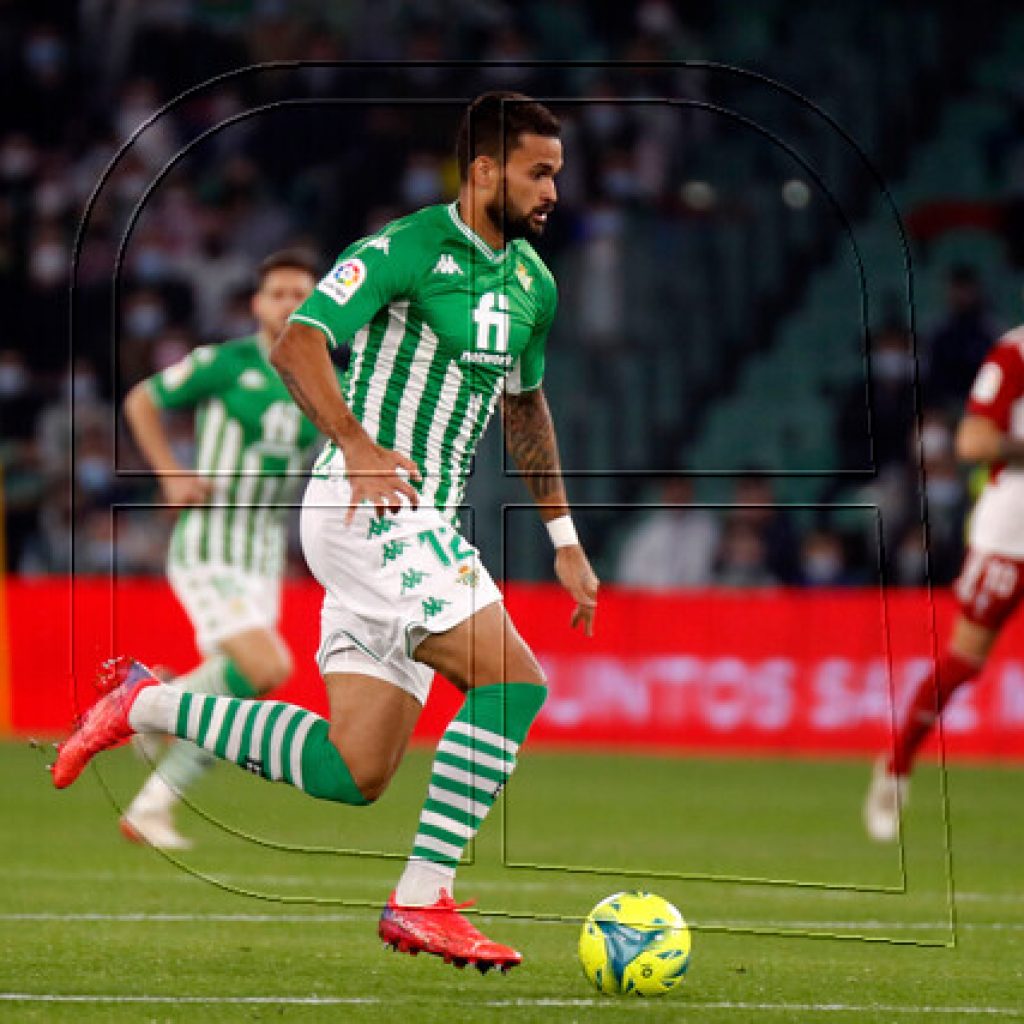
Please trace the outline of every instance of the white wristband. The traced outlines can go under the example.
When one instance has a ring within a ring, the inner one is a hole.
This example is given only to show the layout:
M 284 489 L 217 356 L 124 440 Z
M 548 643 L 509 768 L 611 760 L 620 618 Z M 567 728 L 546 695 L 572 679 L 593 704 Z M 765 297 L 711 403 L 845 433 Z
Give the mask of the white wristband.
M 577 545 L 579 542 L 576 530 L 570 515 L 564 515 L 545 523 L 553 544 L 556 549 L 568 546 Z

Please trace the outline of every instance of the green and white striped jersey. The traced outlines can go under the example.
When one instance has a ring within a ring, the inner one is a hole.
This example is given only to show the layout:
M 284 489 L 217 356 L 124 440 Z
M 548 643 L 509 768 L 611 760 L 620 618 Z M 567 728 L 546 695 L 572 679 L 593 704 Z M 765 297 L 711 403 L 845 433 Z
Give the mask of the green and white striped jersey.
M 301 477 L 302 467 L 319 434 L 294 403 L 255 336 L 197 348 L 178 363 L 148 379 L 147 386 L 157 406 L 168 409 L 196 408 L 196 474 L 210 478 L 213 489 L 209 504 L 185 509 L 176 521 L 168 560 L 185 568 L 207 565 L 228 566 L 267 576 L 282 574 L 285 554 L 285 519 Z
M 453 518 L 463 498 L 470 461 L 503 389 L 513 394 L 541 387 L 546 341 L 558 300 L 554 278 L 528 241 L 514 240 L 497 253 L 463 223 L 455 203 L 428 207 L 388 224 L 383 230 L 350 246 L 290 320 L 318 327 L 333 346 L 352 339 L 352 360 L 343 381 L 343 394 L 353 413 L 376 443 L 414 459 L 424 479 L 418 486 L 424 500 Z M 341 467 L 340 455 L 330 442 L 314 468 L 314 474 L 329 475 Z

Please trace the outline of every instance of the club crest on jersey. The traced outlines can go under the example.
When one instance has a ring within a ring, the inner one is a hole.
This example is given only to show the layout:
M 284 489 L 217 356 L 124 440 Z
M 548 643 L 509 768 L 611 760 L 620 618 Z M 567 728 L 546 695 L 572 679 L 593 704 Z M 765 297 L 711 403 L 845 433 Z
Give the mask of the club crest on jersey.
M 451 275 L 462 275 L 463 271 L 452 255 L 448 253 L 443 253 L 438 260 L 434 267 L 432 272 L 436 274 Z
M 522 262 L 518 262 L 515 273 L 518 280 L 524 291 L 529 292 L 533 279 Z
M 480 577 L 479 570 L 469 565 L 464 564 L 459 567 L 455 582 L 471 588 L 477 587 Z
M 340 305 L 347 303 L 366 279 L 367 273 L 365 265 L 361 259 L 351 258 L 343 261 L 335 266 L 318 284 L 318 290 L 323 292 Z

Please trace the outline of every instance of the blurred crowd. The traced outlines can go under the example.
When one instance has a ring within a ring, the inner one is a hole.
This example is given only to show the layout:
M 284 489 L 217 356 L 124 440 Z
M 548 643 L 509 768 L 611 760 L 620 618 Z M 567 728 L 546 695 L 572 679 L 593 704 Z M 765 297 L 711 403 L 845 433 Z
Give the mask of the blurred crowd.
M 703 57 L 701 23 L 713 8 L 700 4 L 687 21 L 669 0 L 614 5 L 565 0 L 428 0 L 324 5 L 276 0 L 153 0 L 145 5 L 99 0 L 32 7 L 0 0 L 0 403 L 0 444 L 8 568 L 25 574 L 66 572 L 72 564 L 81 572 L 156 573 L 162 570 L 171 515 L 130 509 L 156 496 L 115 412 L 118 398 L 134 382 L 173 363 L 197 344 L 248 333 L 252 269 L 266 253 L 285 245 L 304 245 L 329 260 L 340 245 L 411 209 L 452 196 L 458 180 L 450 143 L 457 106 L 326 102 L 329 98 L 467 95 L 493 87 L 582 98 L 566 114 L 566 148 L 574 153 L 559 181 L 561 211 L 543 248 L 563 283 L 563 317 L 594 356 L 622 341 L 625 208 L 665 209 L 679 202 L 689 148 L 705 140 L 705 123 L 651 104 L 629 104 L 636 96 L 703 95 L 704 76 L 691 70 L 650 68 L 624 73 L 528 64 L 555 57 L 649 61 Z M 753 477 L 736 484 L 737 511 L 664 509 L 617 543 L 617 578 L 652 585 L 846 584 L 877 578 L 870 546 L 825 524 L 796 523 L 775 507 L 771 481 Z M 880 333 L 874 360 L 879 499 L 896 505 L 914 491 L 900 483 L 924 450 L 933 523 L 933 554 L 947 577 L 958 556 L 966 485 L 950 454 L 954 420 L 980 356 L 994 336 L 978 282 L 951 282 L 949 318 L 930 335 L 924 352 L 929 406 L 917 441 L 910 408 L 886 401 L 888 383 L 914 373 L 908 334 L 897 326 Z M 492 67 L 327 65 L 230 75 L 217 87 L 181 98 L 185 90 L 220 73 L 267 61 L 443 61 L 468 54 L 494 62 Z M 919 518 L 909 509 L 896 513 L 899 583 L 923 579 Z M 657 497 L 667 505 L 691 502 L 690 484 L 675 480 Z M 182 416 L 171 427 L 183 460 L 188 461 L 192 424 Z M 864 400 L 862 390 L 848 396 L 851 410 Z
M 118 572 L 159 571 L 167 523 L 125 509 L 112 520 L 109 505 L 154 497 L 154 488 L 131 478 L 141 467 L 114 411 L 119 395 L 132 383 L 175 362 L 195 345 L 248 333 L 252 268 L 274 248 L 298 243 L 330 259 L 340 245 L 413 208 L 452 196 L 458 183 L 451 142 L 459 105 L 417 106 L 418 97 L 470 95 L 491 87 L 614 98 L 628 90 L 673 93 L 672 71 L 643 73 L 625 85 L 606 73 L 579 82 L 555 69 L 522 65 L 557 54 L 649 60 L 694 56 L 692 40 L 664 0 L 617 8 L 565 0 L 520 4 L 450 0 L 323 5 L 260 0 L 155 0 L 144 5 L 96 0 L 34 8 L 0 1 L 0 296 L 6 316 L 0 330 L 0 454 L 7 511 L 7 558 L 12 570 L 27 573 L 66 571 L 75 537 L 77 570 L 109 571 L 113 532 Z M 568 128 L 580 155 L 560 183 L 567 216 L 549 246 L 555 253 L 575 235 L 610 231 L 601 202 L 626 195 L 655 197 L 667 187 L 670 160 L 681 151 L 675 125 L 653 110 L 593 106 Z M 221 85 L 181 98 L 187 88 L 234 69 L 272 61 L 442 61 L 467 54 L 502 63 L 482 70 L 445 66 L 312 67 L 231 75 Z M 403 98 L 406 102 L 327 103 L 338 96 Z M 67 478 L 73 443 L 74 522 Z M 174 426 L 182 446 L 189 445 L 189 423 Z M 258 119 L 240 115 L 256 106 L 264 111 Z
M 963 558 L 966 516 L 985 479 L 984 470 L 971 471 L 958 463 L 954 448 L 955 432 L 976 373 L 989 349 L 1010 324 L 1001 324 L 989 309 L 982 280 L 970 265 L 955 265 L 948 275 L 945 310 L 926 327 L 915 346 L 910 330 L 899 322 L 884 325 L 872 335 L 870 398 L 871 452 L 865 453 L 865 411 L 869 389 L 858 379 L 837 400 L 837 440 L 843 470 L 863 468 L 866 455 L 877 468 L 877 476 L 861 487 L 831 489 L 830 498 L 813 511 L 779 504 L 770 472 L 738 479 L 726 507 L 699 504 L 692 478 L 670 479 L 652 491 L 652 510 L 626 534 L 616 555 L 615 579 L 627 585 L 658 588 L 714 586 L 733 587 L 799 586 L 836 587 L 877 584 L 881 579 L 898 586 L 945 585 L 954 580 Z M 852 499 L 878 508 L 878 515 L 865 509 L 858 515 L 834 506 Z M 926 503 L 928 535 L 923 526 Z

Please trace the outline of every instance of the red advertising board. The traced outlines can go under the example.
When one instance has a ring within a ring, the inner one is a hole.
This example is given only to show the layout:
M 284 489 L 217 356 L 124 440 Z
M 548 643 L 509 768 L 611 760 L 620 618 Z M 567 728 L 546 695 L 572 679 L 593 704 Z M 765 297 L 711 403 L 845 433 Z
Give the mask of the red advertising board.
M 530 737 L 534 743 L 613 745 L 662 750 L 813 754 L 874 752 L 888 744 L 894 711 L 910 686 L 928 670 L 937 644 L 945 637 L 953 608 L 947 595 L 905 590 L 692 592 L 663 595 L 609 588 L 602 592 L 597 635 L 590 641 L 569 629 L 570 599 L 556 586 L 509 586 L 506 596 L 511 613 L 548 673 L 551 695 Z M 9 719 L 15 733 L 61 734 L 92 697 L 91 678 L 97 663 L 114 652 L 129 652 L 147 662 L 185 671 L 197 658 L 187 620 L 163 581 L 36 580 L 8 580 L 10 667 Z M 959 694 L 944 721 L 948 754 L 982 757 L 1024 759 L 1024 637 L 1012 622 L 978 684 Z M 314 663 L 320 592 L 314 583 L 295 583 L 287 587 L 283 628 L 299 667 L 281 696 L 323 712 L 325 701 Z M 452 687 L 438 681 L 420 725 L 421 737 L 437 736 L 460 701 Z

